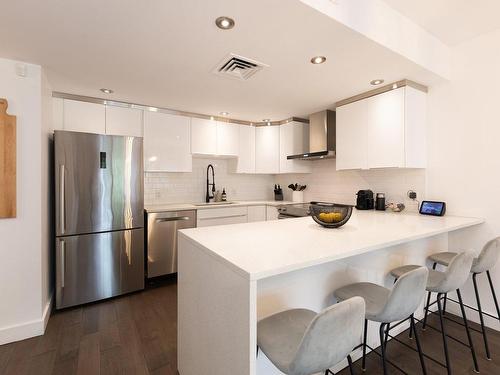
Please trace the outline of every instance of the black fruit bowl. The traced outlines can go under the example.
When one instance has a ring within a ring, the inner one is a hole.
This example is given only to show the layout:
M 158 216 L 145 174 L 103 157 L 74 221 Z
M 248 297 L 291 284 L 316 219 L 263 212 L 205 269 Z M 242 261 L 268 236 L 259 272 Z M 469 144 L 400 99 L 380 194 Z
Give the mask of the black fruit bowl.
M 310 213 L 314 221 L 324 227 L 329 228 L 336 228 L 340 227 L 349 221 L 352 213 L 353 206 L 349 205 L 337 204 L 333 203 L 321 202 L 311 202 L 310 207 Z

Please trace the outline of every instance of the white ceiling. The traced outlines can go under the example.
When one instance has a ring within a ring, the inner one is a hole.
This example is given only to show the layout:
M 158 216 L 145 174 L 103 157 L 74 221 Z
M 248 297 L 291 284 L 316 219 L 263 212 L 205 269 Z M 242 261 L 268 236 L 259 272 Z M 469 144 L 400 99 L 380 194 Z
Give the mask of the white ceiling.
M 407 17 L 428 31 L 446 44 L 453 46 L 478 36 L 484 33 L 500 28 L 500 0 L 494 0 L 384 0 L 389 5 L 403 15 Z
M 255 121 L 267 118 L 278 120 L 293 116 L 303 116 L 332 106 L 336 101 L 373 88 L 368 84 L 372 79 L 383 78 L 388 82 L 408 78 L 429 85 L 439 79 L 424 69 L 340 24 L 296 0 L 181 0 L 85 0 L 17 0 L 3 3 L 0 15 L 0 56 L 41 64 L 45 67 L 53 90 L 215 115 L 227 110 L 232 118 Z M 215 76 L 211 70 L 229 51 L 271 65 L 245 82 Z M 214 25 L 215 18 L 222 15 L 232 16 L 236 22 L 234 30 L 222 31 Z M 312 65 L 309 61 L 314 55 L 325 55 L 328 59 L 324 65 Z M 107 97 L 98 90 L 103 87 L 114 89 L 115 93 Z

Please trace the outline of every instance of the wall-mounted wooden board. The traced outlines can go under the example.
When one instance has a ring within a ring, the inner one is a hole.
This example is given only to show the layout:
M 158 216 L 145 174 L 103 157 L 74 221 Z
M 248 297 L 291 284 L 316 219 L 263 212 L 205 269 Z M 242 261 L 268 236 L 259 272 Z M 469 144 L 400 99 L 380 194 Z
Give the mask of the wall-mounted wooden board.
M 0 218 L 12 218 L 16 217 L 16 117 L 7 114 L 8 101 L 5 99 L 0 98 Z

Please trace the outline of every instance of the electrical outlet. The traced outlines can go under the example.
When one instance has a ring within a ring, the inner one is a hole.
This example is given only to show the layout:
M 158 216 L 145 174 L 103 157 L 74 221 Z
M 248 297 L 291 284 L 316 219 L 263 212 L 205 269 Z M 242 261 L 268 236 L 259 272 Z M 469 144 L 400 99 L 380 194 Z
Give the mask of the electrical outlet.
M 407 193 L 408 198 L 410 198 L 412 200 L 416 200 L 417 198 L 417 193 L 415 191 L 411 190 Z

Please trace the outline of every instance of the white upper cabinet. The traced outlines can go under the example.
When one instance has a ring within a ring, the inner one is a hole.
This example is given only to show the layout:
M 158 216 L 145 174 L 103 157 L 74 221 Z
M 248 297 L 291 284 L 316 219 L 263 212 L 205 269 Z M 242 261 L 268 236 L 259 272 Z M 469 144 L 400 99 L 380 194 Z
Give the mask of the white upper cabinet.
M 156 112 L 145 111 L 144 116 L 144 155 L 145 171 L 180 172 L 192 172 L 192 163 L 190 135 L 190 118 Z
M 309 125 L 304 123 L 293 121 L 280 126 L 280 173 L 310 173 L 312 170 L 312 166 L 310 161 L 298 160 L 296 159 L 292 160 L 288 160 L 286 156 L 300 154 L 307 152 L 309 148 Z
M 355 102 L 341 106 L 336 109 L 336 147 L 337 151 L 336 164 L 337 170 L 352 169 L 387 168 L 426 168 L 426 146 L 425 142 L 426 122 L 426 93 L 409 86 L 405 86 Z
M 216 129 L 217 132 L 216 137 L 216 154 L 223 156 L 230 156 L 237 157 L 239 153 L 239 125 L 237 124 L 222 122 L 217 122 Z
M 106 106 L 106 134 L 115 135 L 143 137 L 143 111 L 138 109 L 132 108 L 113 106 Z
M 207 155 L 217 155 L 217 122 L 213 120 L 204 119 L 196 118 L 191 118 L 191 150 L 192 154 Z
M 239 142 L 239 148 L 238 157 L 234 161 L 234 173 L 255 173 L 255 158 L 256 146 L 255 139 L 256 129 L 254 126 L 240 125 L 238 126 Z
M 64 130 L 101 134 L 105 134 L 106 127 L 105 126 L 105 107 L 103 104 L 99 104 L 63 99 L 63 124 Z
M 256 153 L 255 172 L 260 173 L 275 174 L 279 173 L 280 163 L 280 126 L 261 126 L 256 128 Z

